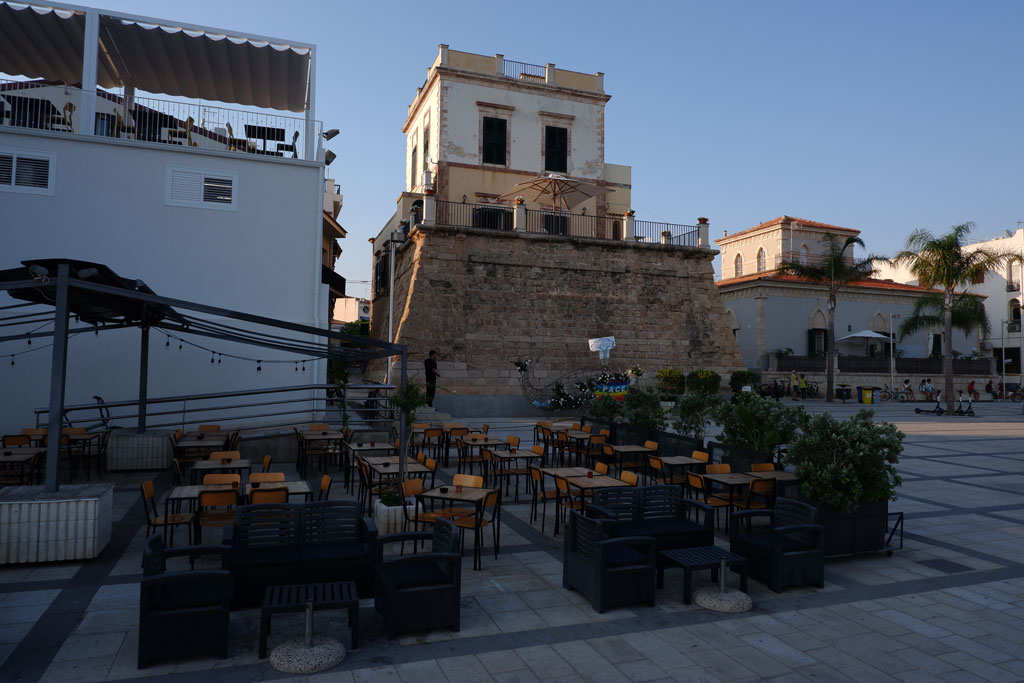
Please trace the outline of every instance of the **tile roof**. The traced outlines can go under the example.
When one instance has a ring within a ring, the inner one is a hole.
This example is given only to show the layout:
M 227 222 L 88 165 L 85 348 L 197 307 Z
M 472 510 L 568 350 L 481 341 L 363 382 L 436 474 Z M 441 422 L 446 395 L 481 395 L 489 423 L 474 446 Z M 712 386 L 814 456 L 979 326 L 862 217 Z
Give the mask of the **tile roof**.
M 792 217 L 784 215 L 733 234 L 724 236 L 715 240 L 716 244 L 731 240 L 736 237 L 743 236 L 770 226 L 794 223 L 798 223 L 803 227 L 807 227 L 824 229 L 830 231 L 849 233 L 853 235 L 859 235 L 860 231 L 855 229 Z
M 719 280 L 715 283 L 718 288 L 758 281 L 764 281 L 786 283 L 811 284 L 817 284 L 806 278 L 790 274 L 779 273 L 778 271 L 767 271 L 743 276 Z M 871 278 L 857 281 L 846 284 L 843 288 L 857 288 L 907 292 L 919 294 L 942 291 L 924 287 L 891 281 Z

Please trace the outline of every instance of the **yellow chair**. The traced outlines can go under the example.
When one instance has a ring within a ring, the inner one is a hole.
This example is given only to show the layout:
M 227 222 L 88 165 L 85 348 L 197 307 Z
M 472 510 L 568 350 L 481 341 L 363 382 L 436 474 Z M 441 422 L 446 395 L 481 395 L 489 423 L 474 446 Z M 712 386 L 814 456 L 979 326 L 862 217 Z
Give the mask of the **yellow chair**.
M 639 483 L 639 479 L 638 475 L 634 472 L 627 470 L 625 470 L 620 473 L 619 479 L 624 482 L 630 486 L 636 487 Z
M 141 486 L 147 520 L 147 537 L 153 533 L 158 528 L 163 530 L 165 537 L 167 533 L 167 527 L 171 527 L 168 546 L 173 545 L 174 529 L 178 526 L 186 526 L 189 544 L 192 545 L 192 528 L 195 517 L 190 513 L 176 513 L 163 516 L 158 514 L 154 492 L 154 486 L 152 481 L 148 480 L 143 482 Z
M 285 474 L 282 472 L 269 472 L 265 473 L 253 473 L 250 475 L 248 480 L 250 484 L 257 483 L 263 484 L 266 483 L 280 483 L 285 481 Z
M 214 451 L 210 453 L 209 459 L 214 461 L 225 460 L 236 460 L 241 459 L 240 451 Z
M 318 500 L 327 500 L 329 499 L 332 480 L 331 476 L 327 474 L 323 474 L 321 479 L 319 497 L 318 495 Z
M 224 527 L 234 524 L 238 499 L 238 490 L 220 490 L 210 491 L 199 491 L 198 503 L 199 507 L 196 519 L 197 532 L 195 540 L 198 544 L 202 544 L 202 532 L 205 527 Z
M 240 483 L 240 475 L 236 473 L 211 473 L 204 475 L 202 485 L 233 485 L 237 487 Z
M 212 424 L 203 424 L 198 427 L 198 431 L 201 433 L 215 433 L 221 431 L 220 425 Z
M 286 487 L 276 487 L 274 488 L 261 488 L 251 490 L 249 497 L 250 504 L 288 503 L 289 489 Z

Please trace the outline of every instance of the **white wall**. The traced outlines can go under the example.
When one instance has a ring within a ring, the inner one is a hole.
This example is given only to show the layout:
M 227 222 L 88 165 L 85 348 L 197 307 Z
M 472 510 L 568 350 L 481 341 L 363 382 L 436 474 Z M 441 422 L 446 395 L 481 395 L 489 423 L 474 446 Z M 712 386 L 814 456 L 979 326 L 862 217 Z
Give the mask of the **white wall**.
M 157 294 L 326 328 L 326 286 L 320 284 L 321 207 L 323 190 L 322 165 L 292 160 L 248 158 L 224 152 L 206 152 L 149 144 L 65 135 L 0 130 L 0 147 L 56 153 L 56 189 L 53 196 L 0 192 L 0 268 L 16 267 L 23 259 L 63 257 L 104 263 L 121 276 L 144 280 Z M 254 364 L 226 359 L 211 365 L 209 354 L 193 349 L 164 348 L 164 336 L 155 330 L 151 334 L 149 396 L 209 392 L 303 383 L 290 365 L 265 365 L 258 375 Z M 127 330 L 75 336 L 69 346 L 67 397 L 68 404 L 89 402 L 95 393 L 109 401 L 136 398 L 138 385 L 139 331 Z M 19 356 L 13 368 L 5 356 L 0 365 L 0 434 L 34 423 L 32 410 L 48 403 L 50 349 Z M 165 205 L 166 168 L 169 164 L 237 174 L 237 212 Z M 223 352 L 266 359 L 291 358 L 281 352 L 233 345 L 222 341 L 191 337 L 196 342 Z M 25 341 L 0 343 L 0 356 L 28 349 Z M 304 381 L 311 381 L 323 367 L 307 365 Z M 35 347 L 49 342 L 37 339 Z
M 447 138 L 441 141 L 440 160 L 444 161 L 471 164 L 481 164 L 479 149 L 481 133 L 478 101 L 515 107 L 514 111 L 502 110 L 501 116 L 509 118 L 510 149 L 509 168 L 539 173 L 543 172 L 542 139 L 544 124 L 540 115 L 540 111 L 573 116 L 571 124 L 553 121 L 549 124 L 570 127 L 570 154 L 568 176 L 599 179 L 603 177 L 603 156 L 599 143 L 599 131 L 603 130 L 603 104 L 596 104 L 514 90 L 452 80 L 445 80 L 442 85 L 445 89 L 446 128 Z

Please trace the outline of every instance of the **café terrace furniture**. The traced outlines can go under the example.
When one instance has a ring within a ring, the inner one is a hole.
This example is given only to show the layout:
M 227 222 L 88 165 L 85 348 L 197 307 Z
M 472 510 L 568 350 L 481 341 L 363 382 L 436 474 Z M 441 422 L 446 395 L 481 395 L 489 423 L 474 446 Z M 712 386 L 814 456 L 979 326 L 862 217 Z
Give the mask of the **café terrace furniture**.
M 605 526 L 598 520 L 588 518 L 573 510 L 566 524 L 563 552 L 563 588 L 578 591 L 589 599 L 594 610 L 600 613 L 611 607 L 643 603 L 653 606 L 655 601 L 657 543 L 653 537 L 636 536 L 610 537 L 605 534 Z
M 745 558 L 712 545 L 692 548 L 665 550 L 659 553 L 657 580 L 658 587 L 663 586 L 664 569 L 673 566 L 677 566 L 683 569 L 684 579 L 683 604 L 689 605 L 692 601 L 692 575 L 694 571 L 711 569 L 712 573 L 712 581 L 717 580 L 723 559 L 727 566 L 740 574 L 741 580 L 740 588 L 741 592 L 747 592 L 748 586 Z
M 267 642 L 271 629 L 271 618 L 273 614 L 304 612 L 309 604 L 313 612 L 337 609 L 346 609 L 348 614 L 348 623 L 350 630 L 350 650 L 359 650 L 359 599 L 355 582 L 351 581 L 336 581 L 323 583 L 269 586 L 266 590 L 260 614 L 259 645 L 258 655 L 261 660 L 267 657 Z
M 394 534 L 379 537 L 375 587 L 375 607 L 384 620 L 386 634 L 392 639 L 403 632 L 420 632 L 450 626 L 455 632 L 460 630 L 461 584 L 461 559 L 455 525 L 449 520 L 439 519 L 434 522 L 432 533 L 425 532 Z M 383 557 L 383 543 L 412 541 L 414 547 L 425 540 L 431 541 L 429 552 L 421 551 L 411 555 Z
M 651 485 L 620 489 L 603 489 L 594 492 L 592 502 L 586 511 L 587 516 L 595 519 L 604 525 L 604 535 L 612 538 L 641 536 L 654 538 L 658 551 L 714 545 L 713 510 L 702 503 L 683 497 L 681 487 L 673 485 Z M 698 521 L 689 521 L 687 512 L 693 510 Z M 660 555 L 658 561 L 659 570 L 664 568 L 665 561 Z
M 361 516 L 357 501 L 334 500 L 305 503 L 251 505 L 239 507 L 234 525 L 225 529 L 224 544 L 230 547 L 224 566 L 231 571 L 235 584 L 233 604 L 238 607 L 253 607 L 262 604 L 267 586 L 352 580 L 356 582 L 360 595 L 371 596 L 373 588 L 373 568 L 376 555 L 377 530 L 371 518 Z
M 749 510 L 733 513 L 730 537 L 730 551 L 747 559 L 748 571 L 751 576 L 767 584 L 775 593 L 788 586 L 811 584 L 824 588 L 824 529 L 818 522 L 818 508 L 806 503 L 787 498 L 778 497 L 774 509 Z M 770 522 L 768 529 L 745 533 L 739 532 L 741 520 L 766 516 Z
M 422 492 L 417 496 L 417 500 L 435 500 L 447 505 L 455 503 L 469 504 L 473 507 L 453 508 L 449 507 L 442 510 L 441 515 L 455 519 L 456 526 L 463 530 L 469 528 L 474 530 L 474 570 L 482 569 L 482 540 L 479 532 L 484 526 L 500 524 L 500 489 L 487 489 L 460 483 L 462 477 L 470 477 L 482 486 L 482 478 L 471 475 L 460 475 L 456 474 L 453 484 Z M 495 557 L 498 552 L 499 528 L 494 527 Z M 459 519 L 469 520 L 460 524 Z M 486 514 L 490 509 L 490 519 Z
M 141 670 L 154 660 L 186 658 L 214 654 L 223 659 L 227 657 L 232 579 L 229 571 L 219 570 L 166 571 L 167 557 L 222 553 L 227 550 L 221 546 L 188 546 L 169 550 L 164 548 L 162 535 L 157 534 L 146 539 L 143 556 L 143 577 L 140 583 L 140 593 L 137 666 Z

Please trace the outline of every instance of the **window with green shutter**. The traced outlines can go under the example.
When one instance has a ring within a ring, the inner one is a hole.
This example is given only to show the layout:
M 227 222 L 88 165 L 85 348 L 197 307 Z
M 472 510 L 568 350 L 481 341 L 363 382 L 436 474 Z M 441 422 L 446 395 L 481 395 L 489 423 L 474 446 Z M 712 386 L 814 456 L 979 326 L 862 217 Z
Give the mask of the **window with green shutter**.
M 562 127 L 546 126 L 545 135 L 545 170 L 555 172 L 568 173 L 567 161 L 568 157 L 568 130 Z
M 482 162 L 487 164 L 506 165 L 507 120 L 494 117 L 483 117 Z

